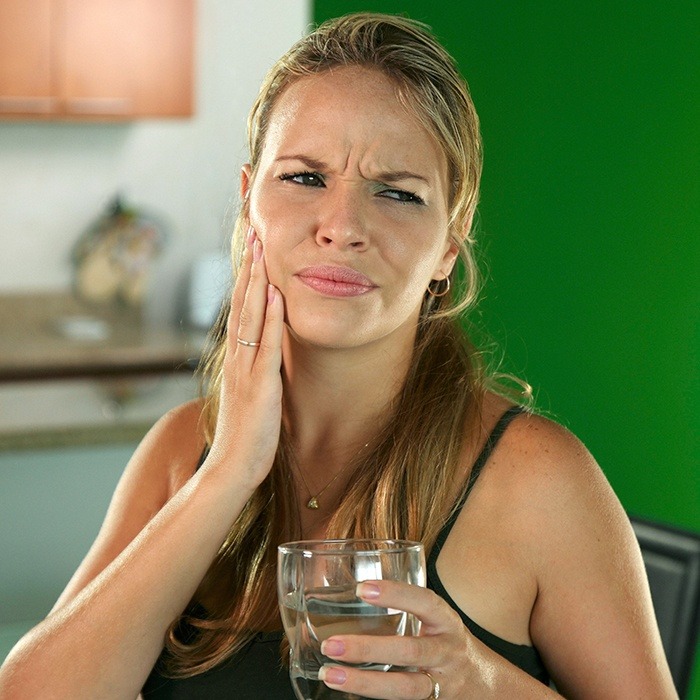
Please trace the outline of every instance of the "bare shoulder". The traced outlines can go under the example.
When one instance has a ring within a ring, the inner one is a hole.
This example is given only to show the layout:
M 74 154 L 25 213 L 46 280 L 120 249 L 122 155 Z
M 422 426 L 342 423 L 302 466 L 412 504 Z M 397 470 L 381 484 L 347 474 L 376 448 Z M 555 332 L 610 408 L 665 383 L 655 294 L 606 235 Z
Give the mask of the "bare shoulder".
M 512 490 L 514 498 L 522 494 L 522 505 L 526 506 L 527 502 L 540 497 L 552 506 L 559 505 L 558 500 L 552 501 L 550 497 L 558 492 L 561 496 L 568 489 L 576 490 L 582 482 L 587 488 L 598 488 L 607 483 L 595 460 L 580 440 L 568 430 L 554 421 L 524 409 L 520 415 L 516 415 L 502 434 L 479 481 L 497 481 L 499 494 L 506 490 Z M 472 465 L 499 420 L 508 410 L 514 408 L 513 403 L 497 395 L 487 394 L 484 398 L 476 431 L 472 430 L 468 437 L 464 458 L 465 465 Z
M 514 420 L 501 439 L 490 466 L 501 498 L 507 503 L 512 516 L 522 525 L 521 534 L 539 571 L 538 578 L 546 578 L 552 563 L 575 544 L 578 548 L 597 546 L 605 556 L 617 547 L 637 548 L 627 515 L 599 465 L 580 439 L 558 423 L 535 414 L 525 413 Z
M 577 502 L 583 505 L 587 496 L 591 497 L 590 505 L 599 506 L 604 505 L 605 495 L 613 495 L 608 482 L 594 458 L 581 441 L 573 433 L 554 421 L 526 410 L 514 418 L 503 434 L 490 460 L 487 472 L 494 471 L 493 478 L 498 479 L 499 492 L 508 491 L 515 500 L 511 504 L 526 507 L 529 502 L 538 509 L 544 507 L 551 512 L 569 510 Z M 485 435 L 490 431 L 500 415 L 513 405 L 497 397 L 486 402 L 483 422 Z
M 141 442 L 128 464 L 117 487 L 105 521 L 105 527 L 115 520 L 134 522 L 132 527 L 140 529 L 172 497 L 194 472 L 205 442 L 201 424 L 202 400 L 193 400 L 169 411 L 152 428 Z
M 172 409 L 161 418 L 151 429 L 137 449 L 129 465 L 135 464 L 136 470 L 141 468 L 161 482 L 161 486 L 167 483 L 168 487 L 166 497 L 172 496 L 193 473 L 205 445 L 205 441 L 202 420 L 203 400 L 195 399 Z
M 202 400 L 194 400 L 173 409 L 158 420 L 141 442 L 126 466 L 113 495 L 105 518 L 96 540 L 55 605 L 54 610 L 68 602 L 120 554 L 186 481 L 193 474 L 205 443 L 203 432 L 200 425 L 202 410 Z
M 607 546 L 623 540 L 625 546 L 636 545 L 627 516 L 599 465 L 581 441 L 567 429 L 552 420 L 524 410 L 510 422 L 491 453 L 465 506 L 463 522 L 472 534 L 477 531 L 490 541 L 496 522 L 502 534 L 521 555 L 540 586 L 551 570 L 551 562 L 570 549 L 573 543 L 580 547 L 583 543 L 598 540 Z M 513 405 L 500 397 L 488 395 L 482 410 L 480 435 L 464 461 L 471 464 L 499 419 Z
M 556 474 L 568 480 L 601 472 L 595 460 L 581 440 L 570 431 L 555 421 L 533 413 L 526 412 L 514 422 L 509 437 L 509 450 L 522 465 L 528 468 L 527 473 L 547 475 L 553 479 Z

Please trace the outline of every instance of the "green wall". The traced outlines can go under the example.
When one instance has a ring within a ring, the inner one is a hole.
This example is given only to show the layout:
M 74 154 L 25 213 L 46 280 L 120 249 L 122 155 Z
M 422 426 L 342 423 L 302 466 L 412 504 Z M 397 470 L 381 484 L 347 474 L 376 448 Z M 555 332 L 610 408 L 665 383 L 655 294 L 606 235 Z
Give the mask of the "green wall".
M 481 118 L 485 147 L 485 168 L 480 219 L 480 246 L 490 269 L 479 318 L 506 354 L 506 367 L 524 377 L 535 387 L 538 405 L 580 436 L 597 458 L 628 512 L 700 532 L 700 66 L 700 4 L 694 0 L 618 2 L 501 1 L 452 3 L 379 0 L 315 0 L 315 21 L 357 10 L 400 12 L 429 23 L 457 60 L 469 83 Z M 696 670 L 694 698 L 700 699 L 700 674 Z
M 316 21 L 357 9 L 400 11 L 429 23 L 457 59 L 470 84 L 482 122 L 486 161 L 480 212 L 480 241 L 490 272 L 482 304 L 483 322 L 507 353 L 508 366 L 534 385 L 540 405 L 574 430 L 593 451 L 625 505 L 632 512 L 700 531 L 700 483 L 698 476 L 700 421 L 700 292 L 700 40 L 700 3 L 676 1 L 674 11 L 655 2 L 571 4 L 558 1 L 466 3 L 448 13 L 442 3 L 316 0 Z

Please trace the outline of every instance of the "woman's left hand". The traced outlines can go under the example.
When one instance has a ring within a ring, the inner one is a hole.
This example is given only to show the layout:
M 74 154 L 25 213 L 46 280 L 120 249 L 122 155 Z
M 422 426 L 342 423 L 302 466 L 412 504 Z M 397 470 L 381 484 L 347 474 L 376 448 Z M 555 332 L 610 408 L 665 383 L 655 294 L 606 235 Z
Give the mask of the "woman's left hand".
M 358 584 L 358 594 L 363 600 L 382 607 L 404 610 L 416 616 L 421 622 L 420 636 L 335 635 L 324 641 L 321 649 L 323 654 L 344 664 L 381 663 L 399 667 L 414 667 L 420 671 L 369 671 L 343 665 L 336 666 L 328 664 L 321 670 L 321 678 L 329 687 L 369 698 L 388 699 L 423 700 L 439 696 L 445 700 L 465 697 L 466 688 L 474 688 L 475 675 L 478 671 L 479 647 L 459 616 L 443 599 L 430 590 L 409 584 L 385 580 Z

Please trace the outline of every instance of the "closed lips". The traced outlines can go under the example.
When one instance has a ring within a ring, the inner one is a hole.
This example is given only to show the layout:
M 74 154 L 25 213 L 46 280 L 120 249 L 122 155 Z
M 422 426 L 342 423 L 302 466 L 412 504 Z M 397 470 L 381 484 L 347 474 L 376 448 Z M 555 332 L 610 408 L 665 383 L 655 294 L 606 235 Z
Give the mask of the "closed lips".
M 313 278 L 322 279 L 335 282 L 339 282 L 367 287 L 375 287 L 376 285 L 367 277 L 361 273 L 351 268 L 331 266 L 306 267 L 297 274 L 303 278 Z
M 334 266 L 316 266 L 305 268 L 296 274 L 304 284 L 318 292 L 330 296 L 358 296 L 371 291 L 377 287 L 367 276 L 351 268 Z

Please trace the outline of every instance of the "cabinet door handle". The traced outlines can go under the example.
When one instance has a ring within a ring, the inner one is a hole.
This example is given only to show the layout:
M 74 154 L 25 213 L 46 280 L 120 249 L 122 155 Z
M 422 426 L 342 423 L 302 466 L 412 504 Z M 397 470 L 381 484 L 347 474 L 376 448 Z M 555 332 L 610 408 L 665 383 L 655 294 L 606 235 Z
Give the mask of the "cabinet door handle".
M 47 114 L 52 112 L 54 107 L 55 99 L 51 97 L 6 96 L 0 96 L 0 112 L 7 113 L 30 113 Z
M 110 97 L 86 97 L 84 98 L 71 98 L 66 100 L 66 108 L 68 113 L 79 114 L 129 114 L 132 110 L 132 100 L 128 98 Z

